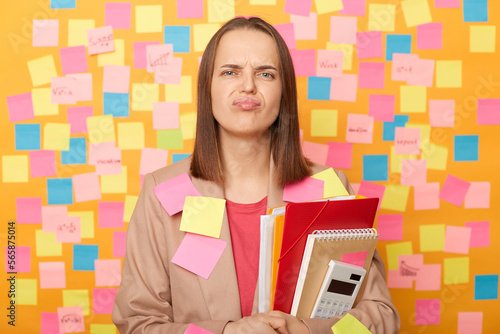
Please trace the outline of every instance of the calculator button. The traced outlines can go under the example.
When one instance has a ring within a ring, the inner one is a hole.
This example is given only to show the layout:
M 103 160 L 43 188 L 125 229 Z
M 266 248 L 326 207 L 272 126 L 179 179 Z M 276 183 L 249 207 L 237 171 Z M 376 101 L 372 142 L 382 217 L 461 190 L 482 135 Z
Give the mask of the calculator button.
M 332 307 L 332 303 L 333 304 L 331 300 L 327 300 L 326 302 L 326 306 L 328 307 Z
M 333 301 L 332 306 L 332 307 L 337 308 L 339 303 L 337 301 Z
M 340 302 L 338 306 L 340 309 L 344 308 L 344 306 L 345 304 L 341 302 Z
M 327 300 L 323 298 L 323 299 L 320 300 L 320 306 L 324 306 L 326 304 Z
M 329 311 L 329 312 L 328 316 L 331 317 L 335 316 L 336 310 L 332 309 Z

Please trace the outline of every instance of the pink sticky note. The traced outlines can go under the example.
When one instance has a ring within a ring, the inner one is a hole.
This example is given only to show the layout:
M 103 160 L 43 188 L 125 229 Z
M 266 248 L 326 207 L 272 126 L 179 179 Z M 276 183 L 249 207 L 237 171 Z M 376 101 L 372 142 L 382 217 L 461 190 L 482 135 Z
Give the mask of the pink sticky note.
M 377 230 L 379 234 L 379 240 L 403 240 L 403 214 L 379 214 L 377 220 Z
M 33 34 L 32 47 L 54 47 L 58 46 L 59 38 L 59 20 L 55 19 L 51 20 L 48 19 L 44 20 L 33 20 Z
M 208 279 L 228 243 L 220 239 L 191 233 L 186 233 L 184 238 L 172 259 L 172 263 L 176 264 L 206 279 Z
M 357 17 L 347 16 L 331 16 L 330 23 L 330 43 L 351 44 L 356 44 L 357 21 Z
M 87 133 L 87 125 L 86 121 L 88 117 L 93 117 L 93 106 L 81 106 L 77 107 L 67 107 L 67 118 L 68 122 L 71 126 L 71 134 Z
M 356 100 L 358 81 L 358 76 L 355 74 L 343 74 L 338 77 L 332 77 L 331 84 L 330 96 L 330 100 L 339 101 L 355 102 Z
M 483 312 L 458 312 L 458 325 L 457 334 L 483 334 Z
M 282 23 L 284 24 L 273 25 L 283 38 L 289 49 L 290 50 L 295 50 L 296 48 L 295 29 L 293 23 Z
M 469 252 L 470 241 L 471 233 L 471 228 L 467 227 L 450 226 L 446 226 L 446 232 L 444 250 L 446 252 L 456 253 L 463 254 L 468 254 Z
M 91 55 L 105 53 L 114 51 L 114 45 L 113 30 L 112 26 L 105 26 L 87 30 L 88 46 L 88 54 Z
M 63 74 L 68 74 L 86 72 L 88 71 L 87 57 L 85 45 L 71 47 L 61 48 L 60 49 L 61 65 Z
M 323 198 L 324 188 L 324 181 L 310 177 L 308 177 L 301 181 L 285 185 L 283 195 L 283 201 L 290 202 L 301 202 L 315 200 Z
M 486 209 L 490 208 L 490 202 L 491 182 L 471 182 L 470 187 L 467 192 L 465 199 L 464 207 L 468 209 L 475 208 L 479 208 Z
M 342 75 L 343 63 L 343 51 L 337 50 L 318 50 L 318 54 L 316 72 L 317 77 L 339 77 Z
M 368 31 L 366 32 L 358 32 L 356 35 L 356 42 L 357 58 L 359 59 L 380 58 L 384 56 L 383 42 L 382 37 L 382 31 Z
M 140 165 L 139 174 L 142 175 L 152 172 L 167 165 L 168 154 L 168 150 L 151 148 L 146 148 L 146 147 L 142 149 Z
M 66 219 L 57 222 L 56 229 L 56 242 L 63 243 L 81 243 L 81 224 L 80 217 L 76 216 L 71 216 L 64 218 Z
M 124 257 L 126 249 L 126 236 L 127 232 L 125 231 L 114 231 L 113 234 L 113 257 Z
M 306 50 L 291 50 L 291 54 L 294 66 L 295 74 L 297 77 L 304 76 L 316 76 L 316 49 L 308 49 Z
M 415 280 L 415 291 L 441 291 L 441 264 L 432 264 L 430 265 L 423 265 L 420 269 Z
M 179 120 L 179 102 L 153 102 L 153 130 L 168 129 L 178 129 L 180 125 Z
M 385 63 L 381 62 L 359 62 L 359 88 L 368 89 L 383 89 L 385 80 Z
M 53 77 L 51 81 L 51 103 L 58 104 L 75 104 L 77 101 L 77 84 L 76 79 L 69 77 Z
M 149 41 L 145 42 L 134 42 L 133 46 L 134 52 L 134 68 L 137 69 L 146 69 L 147 67 L 147 53 L 146 49 L 148 45 L 157 45 L 161 44 L 157 41 Z
M 415 325 L 439 325 L 440 323 L 441 303 L 441 299 L 415 299 Z
M 423 254 L 413 254 L 409 255 L 398 255 L 398 268 L 401 275 L 407 277 L 408 279 L 415 280 L 417 276 L 423 265 Z
M 401 162 L 401 185 L 413 186 L 422 185 L 426 184 L 427 178 L 427 160 L 407 159 L 403 159 Z
M 392 67 L 391 78 L 394 81 L 407 81 L 412 73 L 414 73 L 415 69 L 415 64 L 419 59 L 418 55 L 410 54 L 405 54 L 393 53 Z
M 121 158 L 121 148 L 111 147 L 106 150 L 102 150 L 98 153 L 102 154 L 97 158 L 95 165 L 96 167 L 96 173 L 99 175 L 117 175 L 122 173 Z
M 185 334 L 213 334 L 213 333 L 207 330 L 190 323 L 188 326 L 188 327 L 184 333 Z
M 114 93 L 129 93 L 130 79 L 130 66 L 104 65 L 103 88 L 103 92 Z
M 350 264 L 361 267 L 364 267 L 365 262 L 368 251 L 360 251 L 362 252 L 347 253 L 343 254 L 342 257 L 341 262 L 347 263 Z
M 17 197 L 16 200 L 16 215 L 18 224 L 38 224 L 42 223 L 42 199 L 38 197 Z
M 360 183 L 351 183 L 351 186 L 354 192 L 354 194 L 358 195 L 359 190 L 360 186 Z
M 40 288 L 44 289 L 55 288 L 66 288 L 65 262 L 39 262 Z
M 395 154 L 413 154 L 417 155 L 420 154 L 420 143 L 421 129 L 417 128 L 395 127 Z
M 196 189 L 187 173 L 185 173 L 161 183 L 154 188 L 154 193 L 169 215 L 173 215 L 183 210 L 184 202 L 186 196 L 202 196 L 197 189 Z
M 98 203 L 98 223 L 99 227 L 116 228 L 123 228 L 124 224 L 123 215 L 124 217 L 124 202 L 104 202 L 102 201 Z
M 22 94 L 10 96 L 7 97 L 7 104 L 9 115 L 10 122 L 17 122 L 32 119 L 35 117 L 34 112 L 31 92 Z
M 471 228 L 470 247 L 490 247 L 490 225 L 489 221 L 477 221 L 475 222 L 466 222 L 465 227 Z
M 130 29 L 131 25 L 131 3 L 123 2 L 119 3 L 121 2 L 115 3 L 110 2 L 105 4 L 105 26 L 110 26 L 114 29 Z
M 366 143 L 371 144 L 373 140 L 373 133 L 374 121 L 373 117 L 367 115 L 357 114 L 348 114 L 346 133 L 346 141 L 352 143 Z
M 294 24 L 295 32 L 295 36 L 296 40 L 317 40 L 317 13 L 311 12 L 308 16 L 290 15 L 290 22 Z
M 435 209 L 439 209 L 440 205 L 439 204 L 439 193 L 440 183 L 427 183 L 425 184 L 415 186 L 414 191 L 414 209 L 416 210 Z
M 373 117 L 375 121 L 394 122 L 395 104 L 395 95 L 385 95 L 369 94 L 369 107 L 368 114 Z
M 387 282 L 388 287 L 392 289 L 397 288 L 402 288 L 411 289 L 413 286 L 413 279 L 409 278 L 400 274 L 399 268 L 395 270 L 390 270 L 388 271 Z
M 379 201 L 377 210 L 379 209 L 385 192 L 385 187 L 384 185 L 380 185 L 376 183 L 362 180 L 358 189 L 357 194 L 360 195 L 370 198 L 374 198 L 375 197 L 379 198 Z
M 57 313 L 55 313 L 41 312 L 41 327 L 40 334 L 64 334 L 59 332 L 59 327 L 58 317 Z
M 429 115 L 430 125 L 433 127 L 454 127 L 455 119 L 455 100 L 429 100 Z
M 114 302 L 118 289 L 116 288 L 93 288 L 93 308 L 94 314 L 111 314 L 113 309 Z
M 442 23 L 438 22 L 432 22 L 424 24 L 417 26 L 417 49 L 442 49 Z
M 172 57 L 167 65 L 155 66 L 154 68 L 155 74 L 155 78 L 154 82 L 161 84 L 171 84 L 180 85 L 181 81 L 182 68 L 183 58 L 177 57 Z
M 81 202 L 94 200 L 98 200 L 102 198 L 101 194 L 99 176 L 97 173 L 86 173 L 82 174 L 78 174 L 72 176 L 73 187 L 75 195 L 75 199 L 76 203 Z
M 343 9 L 339 11 L 339 14 L 343 15 L 364 16 L 365 16 L 366 6 L 366 0 L 344 0 L 343 3 Z
M 58 313 L 59 331 L 63 333 L 71 333 L 84 332 L 85 328 L 83 314 L 83 306 L 71 306 L 69 307 L 58 307 Z
M 477 99 L 477 125 L 500 125 L 500 99 Z
M 450 174 L 448 175 L 440 192 L 439 197 L 441 199 L 459 207 L 461 207 L 465 199 L 465 197 L 470 186 L 470 183 L 454 176 Z
M 119 286 L 121 282 L 121 261 L 118 259 L 97 259 L 94 261 L 95 269 L 95 282 L 96 286 L 100 287 L 107 286 Z
M 172 60 L 173 56 L 173 44 L 160 44 L 158 45 L 154 44 L 150 44 L 146 46 L 147 67 L 147 71 L 151 73 L 155 72 L 155 67 L 162 66 L 166 66 L 170 64 Z
M 66 76 L 76 80 L 76 101 L 93 101 L 93 90 L 92 77 L 92 73 L 80 73 L 76 74 L 70 74 Z
M 284 13 L 304 16 L 308 16 L 311 11 L 312 0 L 286 0 L 285 2 Z
M 323 144 L 306 141 L 304 141 L 302 145 L 303 152 L 306 157 L 312 161 L 316 163 L 324 165 L 326 162 L 327 157 L 328 153 L 328 146 Z
M 459 0 L 434 0 L 434 4 L 435 8 L 460 8 L 460 5 L 461 1 Z
M 177 0 L 177 18 L 181 19 L 182 18 L 203 18 L 204 7 L 203 4 L 204 0 Z
M 352 143 L 334 142 L 327 142 L 328 148 L 328 153 L 326 161 L 326 165 L 334 168 L 341 169 L 351 169 L 352 163 L 352 155 L 353 145 Z
M 113 153 L 113 149 L 117 148 L 115 146 L 115 142 L 105 142 L 103 143 L 98 143 L 96 144 L 90 143 L 89 148 L 89 165 L 96 165 L 99 159 L 109 159 L 114 152 Z
M 8 273 L 12 272 L 23 273 L 31 273 L 31 255 L 29 246 L 17 246 L 13 249 L 9 249 L 9 246 L 5 246 L 5 272 Z
M 57 229 L 57 225 L 59 221 L 65 220 L 68 214 L 67 206 L 42 206 L 42 229 L 44 233 L 55 232 Z
M 409 74 L 407 82 L 408 85 L 431 87 L 433 86 L 434 75 L 435 61 L 426 59 L 418 59 L 414 65 L 414 70 Z

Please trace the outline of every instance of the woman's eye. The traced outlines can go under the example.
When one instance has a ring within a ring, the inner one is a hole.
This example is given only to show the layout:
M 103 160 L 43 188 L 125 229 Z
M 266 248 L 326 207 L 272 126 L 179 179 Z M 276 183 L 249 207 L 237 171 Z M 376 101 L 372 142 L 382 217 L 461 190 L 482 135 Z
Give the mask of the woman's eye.
M 274 78 L 274 75 L 270 73 L 261 73 L 262 76 L 266 78 Z
M 222 74 L 222 75 L 227 76 L 231 76 L 235 74 L 235 72 L 231 71 L 224 71 Z

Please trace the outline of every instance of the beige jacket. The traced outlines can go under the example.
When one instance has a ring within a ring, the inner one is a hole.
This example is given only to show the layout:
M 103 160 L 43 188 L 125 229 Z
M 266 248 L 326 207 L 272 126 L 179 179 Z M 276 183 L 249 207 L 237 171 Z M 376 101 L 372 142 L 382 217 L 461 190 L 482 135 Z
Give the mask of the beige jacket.
M 186 233 L 179 230 L 182 212 L 170 217 L 153 193 L 153 188 L 162 182 L 189 171 L 191 159 L 187 158 L 145 176 L 140 195 L 128 229 L 126 253 L 123 266 L 121 285 L 116 296 L 112 317 L 113 321 L 121 333 L 184 333 L 190 322 L 214 333 L 221 333 L 227 322 L 241 319 L 239 294 L 227 215 L 224 215 L 220 238 L 228 244 L 208 280 L 198 276 L 172 263 L 171 260 Z M 385 269 L 380 257 L 376 251 L 368 277 L 365 281 L 360 302 L 349 312 L 359 320 L 373 333 L 397 333 L 400 323 L 399 316 L 392 302 L 385 280 Z M 215 183 L 195 178 L 190 175 L 192 182 L 203 197 L 225 198 L 223 188 Z M 331 326 L 341 318 L 338 316 L 327 320 L 317 319 L 303 319 L 313 333 L 332 333 Z M 268 208 L 283 206 L 283 188 L 270 183 L 268 193 Z M 344 173 L 337 171 L 338 175 L 351 194 L 352 189 Z M 318 173 L 327 167 L 315 165 L 312 173 Z M 257 294 L 253 309 L 256 310 Z M 271 181 L 273 168 L 271 165 Z

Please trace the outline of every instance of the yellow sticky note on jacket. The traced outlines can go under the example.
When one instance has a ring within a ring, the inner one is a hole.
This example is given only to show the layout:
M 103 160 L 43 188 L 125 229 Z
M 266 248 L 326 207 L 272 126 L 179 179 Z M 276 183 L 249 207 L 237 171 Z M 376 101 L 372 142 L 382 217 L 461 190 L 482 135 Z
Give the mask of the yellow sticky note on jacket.
M 334 168 L 330 168 L 318 173 L 313 175 L 310 177 L 324 181 L 324 189 L 323 198 L 327 198 L 329 197 L 349 195 L 348 191 L 347 191 L 342 182 L 337 175 L 333 169 Z
M 371 334 L 371 332 L 358 320 L 353 316 L 351 314 L 347 313 L 331 328 L 334 334 L 350 334 L 354 333 L 359 334 Z
M 219 238 L 224 214 L 226 201 L 223 199 L 207 197 L 202 197 L 186 196 L 183 209 L 183 214 L 181 219 L 180 230 L 216 238 Z

